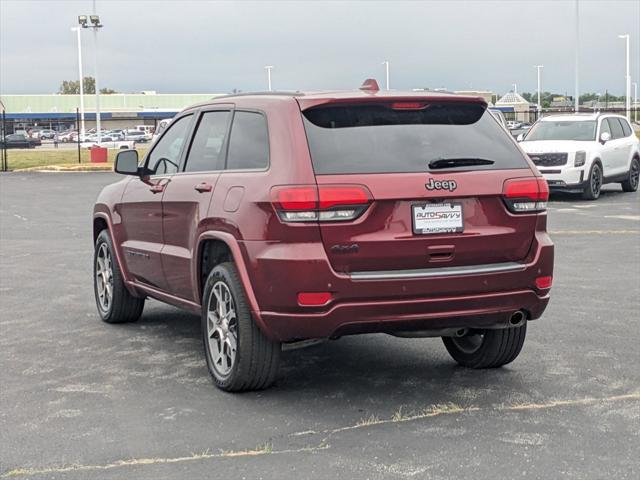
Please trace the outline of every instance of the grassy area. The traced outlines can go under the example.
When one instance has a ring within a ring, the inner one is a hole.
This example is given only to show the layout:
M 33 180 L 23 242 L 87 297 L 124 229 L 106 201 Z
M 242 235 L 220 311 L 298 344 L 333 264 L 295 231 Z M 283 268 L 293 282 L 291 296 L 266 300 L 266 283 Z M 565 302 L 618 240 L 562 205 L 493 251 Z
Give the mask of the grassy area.
M 60 148 L 62 149 L 14 149 L 7 150 L 7 157 L 9 170 L 13 170 L 34 167 L 41 167 L 57 165 L 78 165 L 78 151 L 74 149 Z M 90 164 L 90 152 L 86 149 L 81 149 L 80 164 Z M 116 155 L 120 151 L 116 149 L 108 149 L 108 162 L 112 165 Z M 148 147 L 138 148 L 140 159 L 146 154 Z

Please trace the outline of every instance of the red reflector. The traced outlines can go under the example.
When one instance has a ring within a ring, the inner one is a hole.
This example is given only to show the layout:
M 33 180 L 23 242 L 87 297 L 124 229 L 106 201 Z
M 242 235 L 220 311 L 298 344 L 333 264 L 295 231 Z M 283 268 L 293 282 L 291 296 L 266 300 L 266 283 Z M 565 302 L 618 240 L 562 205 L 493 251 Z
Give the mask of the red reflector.
M 279 206 L 282 210 L 314 210 L 317 206 L 317 191 L 316 187 L 310 186 L 301 186 L 297 187 L 285 187 L 275 188 L 272 192 L 273 199 Z
M 503 193 L 506 198 L 526 198 L 535 201 L 547 201 L 549 196 L 549 190 L 547 182 L 542 178 L 533 177 L 535 178 L 515 179 L 507 180 L 504 185 L 504 189 Z
M 540 277 L 536 278 L 535 282 L 538 289 L 547 289 L 551 288 L 552 284 L 552 276 L 543 276 L 545 277 Z
M 335 206 L 344 205 L 358 205 L 367 204 L 371 198 L 369 193 L 364 187 L 355 185 L 353 186 L 325 186 L 319 185 L 319 205 L 321 210 L 329 209 Z
M 326 304 L 330 301 L 332 296 L 330 292 L 302 292 L 297 295 L 298 304 L 302 306 L 321 306 Z
M 391 108 L 393 109 L 400 110 L 417 110 L 422 109 L 426 107 L 426 104 L 425 104 L 421 102 L 395 102 L 391 104 Z

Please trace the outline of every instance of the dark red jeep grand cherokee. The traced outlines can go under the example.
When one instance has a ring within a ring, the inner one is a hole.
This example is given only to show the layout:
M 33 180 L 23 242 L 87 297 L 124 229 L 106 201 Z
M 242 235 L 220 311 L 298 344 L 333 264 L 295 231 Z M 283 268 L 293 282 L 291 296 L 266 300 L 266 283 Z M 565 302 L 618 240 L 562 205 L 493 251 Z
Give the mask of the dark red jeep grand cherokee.
M 498 367 L 515 360 L 524 343 L 527 321 L 539 318 L 548 304 L 553 268 L 553 245 L 546 231 L 547 184 L 515 142 L 490 114 L 483 99 L 444 93 L 380 92 L 372 81 L 356 92 L 245 94 L 217 98 L 179 113 L 140 163 L 135 150 L 118 153 L 115 171 L 129 176 L 101 191 L 93 212 L 95 288 L 98 311 L 107 323 L 131 322 L 140 318 L 146 296 L 201 314 L 206 363 L 216 384 L 226 391 L 267 388 L 275 379 L 282 343 L 376 332 L 401 336 L 440 337 L 456 362 L 472 368 Z

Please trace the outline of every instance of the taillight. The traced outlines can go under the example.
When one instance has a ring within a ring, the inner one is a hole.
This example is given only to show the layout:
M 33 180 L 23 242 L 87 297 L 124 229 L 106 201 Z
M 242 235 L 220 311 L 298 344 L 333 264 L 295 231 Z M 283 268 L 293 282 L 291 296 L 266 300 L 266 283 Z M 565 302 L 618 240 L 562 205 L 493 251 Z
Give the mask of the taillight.
M 528 178 L 510 179 L 505 181 L 503 189 L 503 195 L 505 202 L 510 210 L 515 213 L 528 213 L 545 211 L 547 202 L 549 197 L 549 190 L 548 185 L 545 179 L 541 177 L 532 177 Z
M 361 185 L 325 185 L 315 186 L 306 185 L 302 186 L 284 186 L 274 187 L 271 191 L 272 200 L 275 209 L 282 221 L 289 222 L 338 221 L 346 221 L 355 219 L 364 212 L 372 200 L 371 194 L 367 188 Z

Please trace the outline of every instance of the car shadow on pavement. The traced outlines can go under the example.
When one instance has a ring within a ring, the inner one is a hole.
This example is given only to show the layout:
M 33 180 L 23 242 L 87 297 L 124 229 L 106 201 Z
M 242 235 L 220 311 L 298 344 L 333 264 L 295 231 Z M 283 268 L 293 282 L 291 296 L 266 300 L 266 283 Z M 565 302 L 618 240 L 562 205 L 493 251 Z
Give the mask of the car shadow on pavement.
M 323 398 L 330 402 L 336 400 L 362 406 L 362 410 L 379 405 L 396 408 L 401 405 L 415 404 L 468 403 L 485 394 L 498 397 L 507 392 L 520 391 L 528 369 L 516 360 L 513 365 L 498 369 L 472 370 L 458 366 L 449 356 L 439 338 L 414 339 L 398 338 L 383 334 L 373 334 L 346 337 L 327 341 L 304 348 L 283 351 L 277 381 L 268 391 L 242 393 L 243 402 L 261 402 L 268 398 L 282 400 L 289 395 L 292 401 L 313 403 Z M 155 352 L 169 354 L 174 362 L 181 362 L 180 358 L 200 358 L 202 362 L 201 374 L 207 376 L 202 348 L 199 317 L 173 308 L 155 304 L 137 323 L 125 326 L 132 331 L 141 330 L 139 335 L 149 335 Z M 206 388 L 216 389 L 212 384 L 205 384 Z

